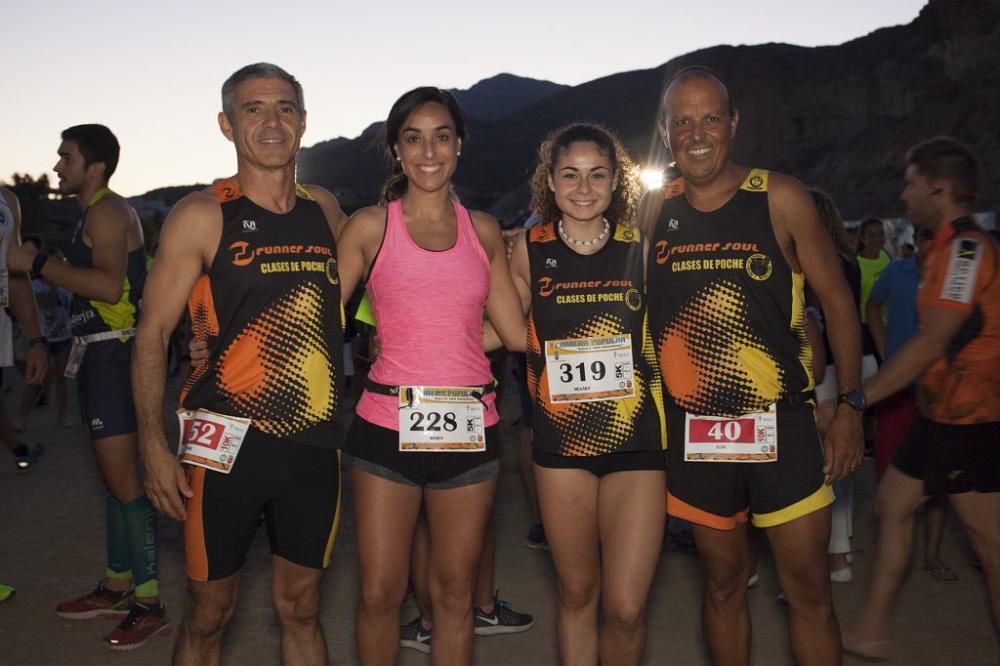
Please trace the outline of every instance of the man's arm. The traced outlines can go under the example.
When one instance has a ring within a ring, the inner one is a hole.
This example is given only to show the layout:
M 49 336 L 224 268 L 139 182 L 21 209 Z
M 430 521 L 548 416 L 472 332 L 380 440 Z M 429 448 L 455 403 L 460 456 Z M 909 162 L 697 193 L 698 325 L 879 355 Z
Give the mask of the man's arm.
M 30 346 L 25 362 L 25 383 L 30 384 L 41 384 L 44 380 L 47 369 L 47 353 L 41 332 L 36 303 L 29 279 L 25 272 L 17 272 L 9 271 L 9 297 L 10 307 L 22 327 L 25 335 L 30 339 L 40 339 Z M 13 214 L 12 235 L 8 248 L 9 255 L 10 249 L 21 246 L 20 232 L 21 220 L 19 201 L 14 194 L 5 188 L 0 188 L 0 194 L 8 205 Z
M 907 387 L 936 361 L 944 356 L 951 341 L 974 311 L 976 294 L 982 293 L 995 278 L 995 273 L 998 269 L 994 245 L 984 244 L 978 235 L 963 235 L 956 237 L 947 251 L 949 264 L 943 274 L 943 283 L 929 284 L 925 281 L 921 289 L 929 289 L 937 298 L 921 315 L 920 328 L 880 370 L 875 376 L 865 383 L 864 390 L 868 403 L 875 403 Z M 969 259 L 970 242 L 978 245 L 970 251 L 973 258 Z M 956 279 L 956 284 L 950 284 L 948 279 Z M 972 289 L 964 288 L 971 283 Z
M 162 228 L 156 258 L 145 283 L 142 312 L 133 350 L 132 381 L 140 447 L 146 471 L 145 485 L 147 494 L 155 507 L 177 520 L 187 519 L 182 495 L 189 498 L 193 494 L 183 471 L 166 440 L 162 413 L 166 375 L 166 358 L 170 337 L 181 317 L 192 287 L 212 260 L 212 255 L 219 241 L 222 226 L 221 211 L 213 196 L 205 191 L 188 196 L 176 205 L 167 218 Z
M 970 315 L 971 311 L 961 311 L 948 308 L 930 308 L 926 313 L 919 331 L 905 343 L 893 357 L 880 368 L 878 373 L 864 384 L 864 391 L 868 404 L 874 404 L 892 395 L 913 383 L 926 370 L 937 360 L 944 356 L 948 343 L 960 329 Z
M 334 237 L 335 241 L 339 239 L 344 226 L 348 220 L 348 216 L 342 210 L 336 197 L 326 189 L 315 185 L 305 185 L 306 188 L 320 206 L 324 213 Z
M 42 266 L 41 275 L 50 284 L 63 287 L 79 296 L 108 303 L 115 303 L 120 299 L 124 287 L 127 264 L 129 227 L 134 223 L 134 213 L 127 203 L 118 197 L 108 197 L 95 204 L 88 212 L 84 231 L 90 240 L 92 252 L 92 267 L 73 266 L 52 256 Z M 30 270 L 30 260 L 24 270 Z
M 803 186 L 792 178 L 772 173 L 770 179 L 770 207 L 776 230 L 792 239 L 795 260 L 820 302 L 827 325 L 827 336 L 837 375 L 839 392 L 844 393 L 860 388 L 861 337 L 859 316 L 831 239 L 823 227 L 811 197 Z M 860 463 L 863 451 L 861 429 L 861 414 L 848 405 L 838 405 L 825 439 L 825 459 L 824 472 L 831 483 L 847 475 Z

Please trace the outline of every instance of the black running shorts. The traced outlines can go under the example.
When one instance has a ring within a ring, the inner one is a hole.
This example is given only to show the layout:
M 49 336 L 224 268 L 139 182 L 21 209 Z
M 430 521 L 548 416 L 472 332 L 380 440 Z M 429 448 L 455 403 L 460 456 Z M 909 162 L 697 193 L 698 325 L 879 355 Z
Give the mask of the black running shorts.
M 322 569 L 328 565 L 338 527 L 340 503 L 340 476 L 339 451 L 290 442 L 250 429 L 243 443 L 234 466 L 228 475 L 194 466 L 187 466 L 188 477 L 195 494 L 187 503 L 187 519 L 184 525 L 187 576 L 193 581 L 219 580 L 240 571 L 262 516 L 266 524 L 272 553 L 307 568 Z
M 496 477 L 499 472 L 500 444 L 498 425 L 485 428 L 486 450 L 479 452 L 434 452 L 400 451 L 398 431 L 378 426 L 356 415 L 346 435 L 345 450 L 351 458 L 350 466 L 352 470 L 364 471 L 398 483 L 438 489 L 446 489 L 472 485 Z
M 720 462 L 689 462 L 684 459 L 685 411 L 668 401 L 667 500 L 667 513 L 693 523 L 719 529 L 732 529 L 749 518 L 757 527 L 771 527 L 785 523 L 828 506 L 835 499 L 831 487 L 824 484 L 822 444 L 816 426 L 813 406 L 809 401 L 791 405 L 779 402 L 777 421 L 777 461 L 762 463 Z
M 977 424 L 948 424 L 932 421 L 919 414 L 892 460 L 892 465 L 908 476 L 924 481 L 924 492 L 929 496 L 970 492 L 1000 492 L 1000 422 L 989 422 Z

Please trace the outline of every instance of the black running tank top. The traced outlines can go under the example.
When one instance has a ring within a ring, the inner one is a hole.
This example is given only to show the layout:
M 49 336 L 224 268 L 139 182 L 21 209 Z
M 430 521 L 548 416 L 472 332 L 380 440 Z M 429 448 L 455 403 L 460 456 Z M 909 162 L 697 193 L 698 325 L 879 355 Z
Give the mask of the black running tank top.
M 221 240 L 209 271 L 198 280 L 190 296 L 188 305 L 195 337 L 209 342 L 209 361 L 193 370 L 182 395 L 182 404 L 187 409 L 205 408 L 222 414 L 250 418 L 252 427 L 274 436 L 305 444 L 324 447 L 340 447 L 336 418 L 342 389 L 343 318 L 334 239 L 324 213 L 305 188 L 297 185 L 295 207 L 283 215 L 263 209 L 242 194 L 235 180 L 225 180 L 212 185 L 224 215 Z
M 528 337 L 528 388 L 535 406 L 533 421 L 534 445 L 551 453 L 567 456 L 592 456 L 617 452 L 659 450 L 666 446 L 661 382 L 646 321 L 643 288 L 643 244 L 638 230 L 618 225 L 604 247 L 594 254 L 584 256 L 573 251 L 559 238 L 551 222 L 530 229 L 527 241 L 532 297 Z M 545 341 L 575 338 L 607 338 L 630 333 L 634 371 L 634 397 L 584 402 L 551 402 L 546 366 Z
M 811 353 L 804 331 L 804 276 L 791 271 L 774 235 L 768 204 L 768 171 L 752 169 L 732 198 L 718 210 L 705 213 L 692 208 L 684 195 L 683 179 L 670 185 L 653 233 L 648 266 L 649 319 L 661 372 L 670 397 L 686 410 L 700 415 L 737 416 L 762 409 L 786 396 L 812 390 Z

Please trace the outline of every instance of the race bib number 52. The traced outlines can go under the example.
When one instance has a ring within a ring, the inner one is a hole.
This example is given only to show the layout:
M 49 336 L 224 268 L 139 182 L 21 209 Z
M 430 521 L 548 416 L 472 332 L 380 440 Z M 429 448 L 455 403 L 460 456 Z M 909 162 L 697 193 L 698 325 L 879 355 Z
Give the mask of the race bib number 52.
M 228 474 L 236 461 L 240 448 L 250 426 L 250 419 L 222 415 L 204 409 L 192 411 L 180 409 L 177 413 L 180 424 L 180 444 L 177 457 L 181 463 L 193 465 Z

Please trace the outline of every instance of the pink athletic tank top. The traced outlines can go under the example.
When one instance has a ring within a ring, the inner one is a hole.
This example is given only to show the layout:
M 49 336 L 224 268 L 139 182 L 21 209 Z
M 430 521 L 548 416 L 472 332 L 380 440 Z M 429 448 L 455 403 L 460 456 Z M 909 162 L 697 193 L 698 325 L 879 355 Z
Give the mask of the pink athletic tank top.
M 410 386 L 473 386 L 490 384 L 492 378 L 482 343 L 483 314 L 490 287 L 489 261 L 474 229 L 468 211 L 458 203 L 454 204 L 457 220 L 457 238 L 453 248 L 433 252 L 417 245 L 409 235 L 403 217 L 401 200 L 389 203 L 384 239 L 371 270 L 367 286 L 375 317 L 380 346 L 379 355 L 368 374 L 371 380 L 379 384 Z M 378 426 L 398 431 L 399 398 L 364 391 L 356 409 L 357 415 Z M 495 406 L 495 393 L 484 395 L 486 427 L 495 425 L 499 419 Z

